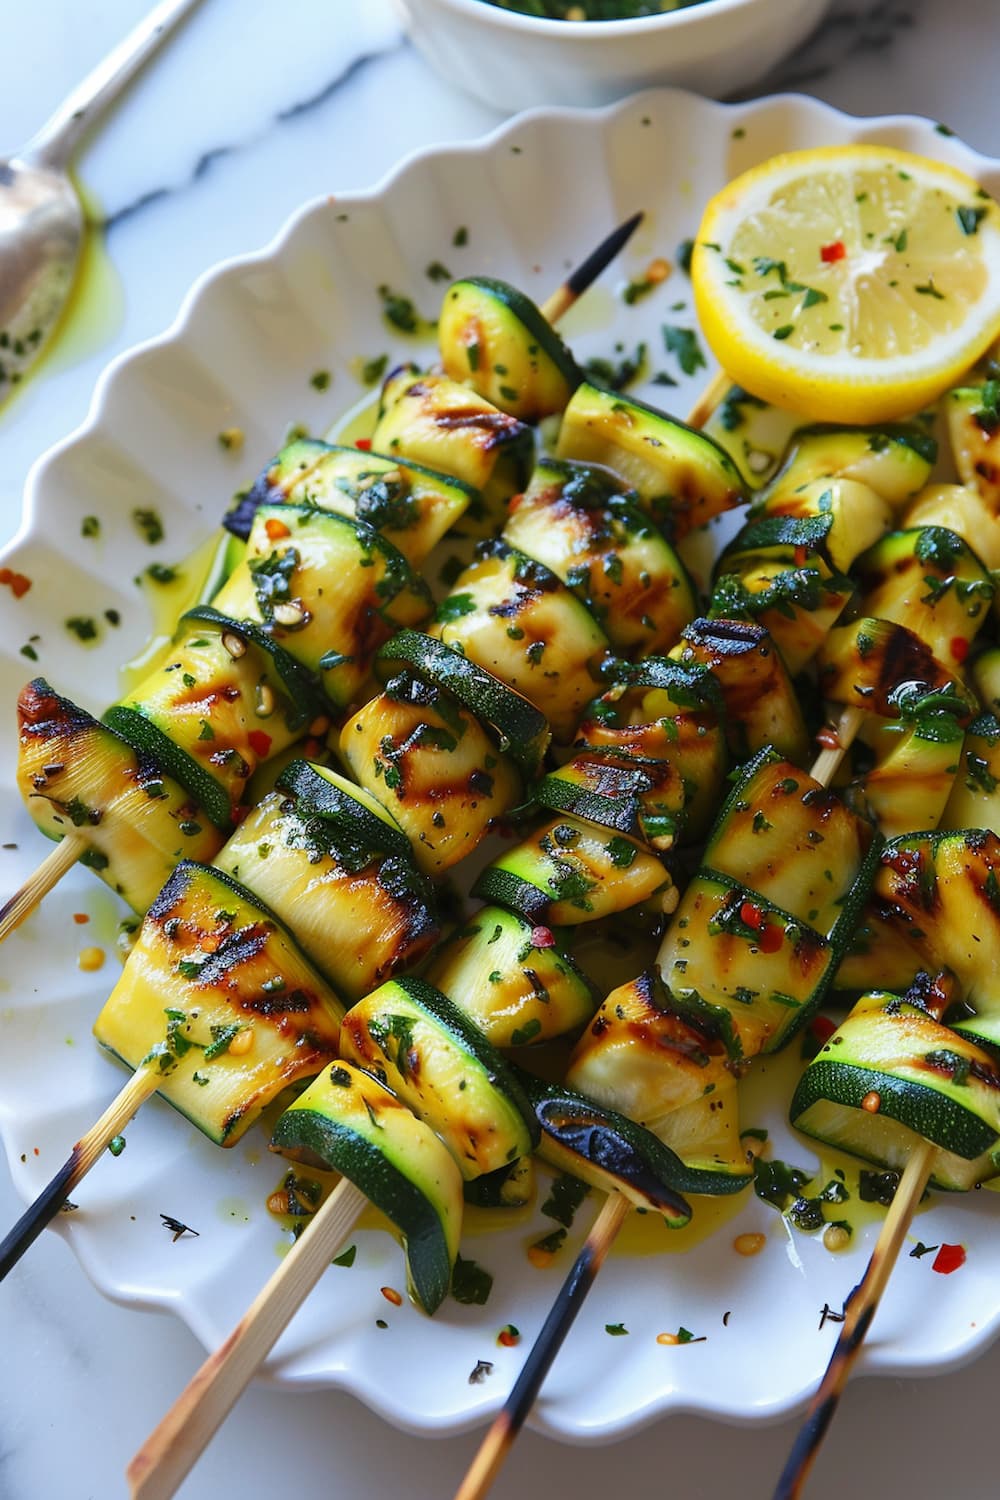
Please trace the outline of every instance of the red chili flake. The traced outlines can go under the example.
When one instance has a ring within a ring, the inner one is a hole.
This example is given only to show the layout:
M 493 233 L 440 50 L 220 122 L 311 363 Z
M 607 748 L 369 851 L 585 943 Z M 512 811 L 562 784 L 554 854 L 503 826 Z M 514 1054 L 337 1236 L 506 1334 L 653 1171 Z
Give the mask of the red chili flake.
M 269 753 L 272 742 L 271 736 L 260 730 L 251 730 L 248 735 L 248 741 L 252 749 L 259 759 L 264 760 Z
M 540 925 L 533 928 L 531 934 L 531 942 L 533 947 L 537 949 L 543 949 L 552 947 L 556 944 L 552 931 L 546 926 Z
M 75 924 L 82 925 L 89 923 L 90 918 L 88 914 L 79 912 L 73 914 L 73 920 Z
M 861 1108 L 869 1113 L 874 1114 L 879 1112 L 881 1105 L 881 1099 L 880 1095 L 877 1091 L 873 1090 L 865 1094 L 861 1102 Z
M 793 557 L 796 567 L 803 567 L 807 560 L 808 554 L 808 550 L 805 545 L 797 545 L 794 549 Z
M 291 534 L 289 528 L 284 522 L 277 518 L 272 517 L 265 520 L 265 531 L 268 537 L 271 541 L 275 541 L 287 537 Z
M 784 940 L 784 934 L 782 928 L 774 924 L 765 926 L 762 930 L 759 942 L 760 950 L 764 953 L 774 953 L 780 949 Z
M 832 750 L 837 750 L 841 748 L 841 743 L 835 730 L 829 726 L 824 726 L 817 733 L 815 737 L 817 742 L 822 748 Z
M 969 649 L 969 643 L 963 636 L 955 636 L 950 642 L 950 650 L 954 660 L 959 663 L 964 662 L 968 655 Z
M 931 1267 L 933 1271 L 946 1275 L 955 1271 L 966 1263 L 966 1251 L 962 1245 L 953 1245 L 942 1243 Z
M 497 1337 L 497 1344 L 506 1347 L 515 1347 L 520 1341 L 521 1336 L 519 1331 L 515 1325 L 508 1324 L 501 1329 Z
M 809 1028 L 811 1033 L 821 1044 L 825 1044 L 834 1033 L 836 1029 L 835 1023 L 827 1017 L 818 1014 L 812 1020 Z
M 741 905 L 739 914 L 741 922 L 759 932 L 764 928 L 764 916 L 758 907 L 750 901 L 744 901 Z
M 234 825 L 237 826 L 242 823 L 248 815 L 250 808 L 248 804 L 239 804 L 232 807 L 231 818 Z
M 372 446 L 372 440 L 369 438 L 360 438 L 355 441 L 354 446 L 359 450 L 366 452 L 370 451 Z
M 384 1298 L 393 1305 L 399 1307 L 402 1303 L 402 1295 L 394 1288 L 388 1286 L 384 1286 L 379 1289 Z
M 25 575 L 14 571 L 6 566 L 0 569 L 0 585 L 9 586 L 15 598 L 19 599 L 32 587 L 32 580 Z
M 821 259 L 824 263 L 830 264 L 841 260 L 845 258 L 847 253 L 846 248 L 843 242 L 839 240 L 821 247 L 820 251 Z

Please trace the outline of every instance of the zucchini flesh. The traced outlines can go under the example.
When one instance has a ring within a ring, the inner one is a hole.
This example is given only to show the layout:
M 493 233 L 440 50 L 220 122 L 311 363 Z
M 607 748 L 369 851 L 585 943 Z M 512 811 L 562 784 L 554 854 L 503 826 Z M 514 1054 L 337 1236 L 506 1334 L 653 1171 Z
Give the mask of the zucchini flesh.
M 906 625 L 926 643 L 936 658 L 956 670 L 965 661 L 970 643 L 987 619 L 995 587 L 983 565 L 958 535 L 941 527 L 932 526 L 890 533 L 858 559 L 856 571 L 866 614 Z
M 802 711 L 781 656 L 763 626 L 745 621 L 699 618 L 687 626 L 670 656 L 685 666 L 706 666 L 719 687 L 724 705 L 724 721 L 730 752 L 738 762 L 770 744 L 790 760 L 802 763 L 809 757 L 810 742 Z
M 340 737 L 341 754 L 358 782 L 390 809 L 411 843 L 413 859 L 426 874 L 440 874 L 471 852 L 496 820 L 517 804 L 523 785 L 516 767 L 504 756 L 474 716 L 441 691 L 408 674 L 401 674 L 345 724 Z
M 460 575 L 452 592 L 440 607 L 431 634 L 492 673 L 544 713 L 558 742 L 566 743 L 571 739 L 583 708 L 595 692 L 595 670 L 608 650 L 608 638 L 575 595 L 547 568 L 500 542 L 482 544 L 477 560 Z
M 455 478 L 481 493 L 484 505 L 489 509 L 491 484 L 506 450 L 513 450 L 515 466 L 511 491 L 526 477 L 521 463 L 532 442 L 529 428 L 470 389 L 447 376 L 420 372 L 412 366 L 403 366 L 389 375 L 383 387 L 378 421 L 372 437 L 373 450 L 390 457 L 400 456 Z
M 907 509 L 902 518 L 902 525 L 906 528 L 933 526 L 945 528 L 960 536 L 988 569 L 994 572 L 1000 567 L 1000 527 L 997 523 L 1000 506 L 1000 484 L 997 488 L 996 499 L 990 504 L 977 489 L 968 483 L 964 485 L 943 484 L 930 487 L 921 493 Z
M 257 507 L 287 503 L 325 510 L 365 522 L 387 538 L 411 564 L 419 565 L 445 533 L 454 526 L 468 508 L 479 502 L 476 492 L 458 480 L 426 468 L 371 452 L 304 438 L 285 447 L 259 477 L 248 496 L 240 516 L 240 535 L 247 536 Z
M 695 589 L 682 561 L 649 518 L 611 485 L 614 479 L 595 467 L 548 459 L 537 465 L 527 491 L 512 500 L 502 536 L 510 545 L 549 568 L 578 596 L 602 627 L 615 649 L 646 654 L 665 651 L 676 642 L 684 625 L 694 617 L 696 606 Z
M 743 502 L 744 492 L 739 472 L 727 454 L 713 440 L 637 400 L 583 382 L 577 389 L 564 412 L 557 448 L 557 457 L 607 465 L 638 492 L 643 508 L 678 539 L 713 516 Z
M 671 885 L 670 877 L 657 856 L 625 835 L 608 832 L 570 814 L 545 825 L 483 870 L 473 886 L 472 894 L 487 902 L 503 905 L 534 923 L 556 926 L 577 925 L 627 910 Z
M 862 910 L 860 920 L 837 970 L 832 987 L 837 990 L 857 994 L 869 990 L 883 990 L 899 993 L 908 988 L 927 961 L 921 953 L 919 945 L 913 942 L 894 919 L 894 907 L 873 893 Z
M 727 1085 L 732 1080 L 729 1058 L 721 1042 L 688 1022 L 672 1008 L 669 995 L 656 973 L 648 971 L 610 992 L 574 1049 L 566 1076 L 568 1085 L 655 1131 L 662 1117 Z
M 902 998 L 878 992 L 864 996 L 804 1072 L 792 1101 L 791 1118 L 796 1128 L 885 1166 L 900 1170 L 921 1138 L 938 1147 L 933 1156 L 932 1181 L 944 1189 L 965 1190 L 1000 1171 L 1000 1072 L 987 1054 L 969 1040 Z
M 498 906 L 483 907 L 436 952 L 427 971 L 427 979 L 475 1023 L 494 1046 L 503 1048 L 544 1042 L 582 1026 L 593 1013 L 596 997 L 593 987 L 568 954 L 560 950 L 549 931 L 539 931 L 525 919 Z
M 918 492 L 926 483 L 937 457 L 937 442 L 919 426 L 885 425 L 874 428 L 841 427 L 821 424 L 800 429 L 793 437 L 781 468 L 768 487 L 768 493 L 789 492 L 796 486 L 826 479 L 843 479 L 864 484 L 897 509 Z
M 248 887 L 294 929 L 304 949 L 347 999 L 358 998 L 402 969 L 414 967 L 431 948 L 439 935 L 433 893 L 409 860 L 355 842 L 349 827 L 327 818 L 305 799 L 297 800 L 277 792 L 269 795 L 248 815 L 217 856 L 216 866 Z
M 975 709 L 975 700 L 952 669 L 936 659 L 927 644 L 909 628 L 888 620 L 866 617 L 832 629 L 817 658 L 823 696 L 833 702 L 863 707 L 866 712 L 895 720 L 906 709 L 934 695 L 934 708 L 943 707 L 964 721 Z
M 246 784 L 256 764 L 292 744 L 301 723 L 266 655 L 236 636 L 229 622 L 221 617 L 203 619 L 189 615 L 182 620 L 178 638 L 164 662 L 106 713 L 103 720 L 139 752 L 149 752 L 204 808 L 218 828 L 229 829 L 235 807 L 241 802 Z
M 869 826 L 847 809 L 835 794 L 772 750 L 763 750 L 744 769 L 714 827 L 705 851 L 703 870 L 736 880 L 836 944 L 853 929 L 859 898 L 870 884 L 876 852 Z
M 960 766 L 965 733 L 948 711 L 933 711 L 893 723 L 872 720 L 861 732 L 874 749 L 875 763 L 844 790 L 845 799 L 876 822 L 885 837 L 896 837 L 913 828 L 936 828 L 952 792 Z
M 214 608 L 234 619 L 253 623 L 321 682 L 325 695 L 338 708 L 352 701 L 365 681 L 375 649 L 397 627 L 414 626 L 431 613 L 431 599 L 424 583 L 415 578 L 402 554 L 369 525 L 329 512 L 285 504 L 259 507 L 249 534 L 246 557 L 214 601 Z
M 379 651 L 375 663 L 376 674 L 385 683 L 401 671 L 411 670 L 430 686 L 444 690 L 479 721 L 494 730 L 501 749 L 530 777 L 537 775 L 551 738 L 548 722 L 543 713 L 498 677 L 431 636 L 412 631 L 401 631 Z
M 333 1062 L 277 1120 L 270 1148 L 293 1160 L 321 1170 L 336 1171 L 349 1178 L 398 1229 L 404 1244 L 410 1293 L 425 1311 L 432 1314 L 446 1297 L 460 1241 L 462 1217 L 462 1179 L 451 1156 L 431 1130 L 375 1079 L 346 1062 Z
M 973 828 L 952 832 L 912 834 L 894 840 L 884 850 L 875 882 L 875 896 L 887 904 L 893 925 L 919 950 L 923 969 L 950 971 L 958 981 L 961 1000 L 968 1009 L 953 1022 L 954 1029 L 985 1046 L 1000 1047 L 1000 850 L 1000 840 L 993 831 Z
M 433 1129 L 450 1151 L 464 1178 L 470 1179 L 501 1168 L 534 1149 L 539 1135 L 533 1112 L 508 1065 L 473 1024 L 446 997 L 423 980 L 391 980 L 355 1005 L 344 1019 L 341 1036 L 342 1055 L 376 1077 Z
M 848 479 L 826 477 L 803 483 L 794 472 L 785 485 L 778 479 L 754 506 L 753 521 L 770 516 L 783 516 L 799 518 L 821 517 L 828 522 L 821 549 L 835 571 L 846 572 L 859 554 L 874 543 L 891 527 L 893 513 L 891 505 L 866 484 Z
M 137 911 L 144 913 L 180 858 L 209 861 L 222 844 L 222 834 L 190 795 L 147 754 L 133 750 L 129 744 L 38 678 L 25 686 L 18 697 L 19 752 L 16 780 L 30 815 L 45 836 L 59 841 L 69 831 L 87 844 L 82 860 Z
M 698 1180 L 672 1152 L 640 1125 L 565 1085 L 551 1085 L 518 1068 L 518 1076 L 536 1114 L 541 1133 L 539 1155 L 553 1167 L 605 1192 L 618 1191 L 638 1208 L 662 1214 L 671 1228 L 683 1228 L 692 1213 L 681 1193 L 701 1190 L 690 1183 Z
M 135 1070 L 145 1063 L 159 1069 L 159 1093 L 218 1145 L 233 1145 L 267 1105 L 291 1084 L 313 1076 L 336 1055 L 343 1004 L 305 957 L 285 927 L 243 887 L 220 871 L 182 860 L 149 909 L 122 975 L 98 1016 L 93 1031 L 99 1043 Z
M 529 298 L 507 283 L 493 278 L 475 277 L 456 281 L 446 290 L 438 322 L 438 338 L 443 369 L 452 380 L 464 383 L 499 409 L 525 422 L 534 422 L 563 410 L 581 377 L 571 354 L 543 314 Z
M 959 768 L 938 826 L 948 829 L 979 827 L 1000 828 L 1000 720 L 988 713 L 975 718 L 966 731 Z
M 957 470 L 962 483 L 976 490 L 995 517 L 1000 513 L 1000 443 L 997 437 L 1000 424 L 997 419 L 995 394 L 990 402 L 987 387 L 964 387 L 949 392 L 945 407 L 950 443 Z

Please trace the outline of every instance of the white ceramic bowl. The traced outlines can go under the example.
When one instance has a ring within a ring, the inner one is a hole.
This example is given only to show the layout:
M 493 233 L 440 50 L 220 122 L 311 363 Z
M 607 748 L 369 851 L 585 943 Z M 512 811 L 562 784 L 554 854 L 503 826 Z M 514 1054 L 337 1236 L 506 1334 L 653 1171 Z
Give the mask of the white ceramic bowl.
M 481 0 L 396 0 L 409 19 L 413 43 L 444 78 L 505 112 L 541 105 L 605 103 L 652 84 L 675 83 L 717 97 L 755 82 L 806 38 L 826 10 L 830 0 L 710 0 L 658 16 L 607 22 L 570 22 L 533 18 Z

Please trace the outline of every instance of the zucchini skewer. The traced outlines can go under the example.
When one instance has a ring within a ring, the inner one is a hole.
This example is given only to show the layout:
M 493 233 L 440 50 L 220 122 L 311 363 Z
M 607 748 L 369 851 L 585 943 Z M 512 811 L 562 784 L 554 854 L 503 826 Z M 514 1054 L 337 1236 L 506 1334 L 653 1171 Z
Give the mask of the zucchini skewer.
M 795 671 L 817 647 L 845 604 L 852 585 L 839 579 L 837 569 L 849 566 L 860 551 L 891 524 L 892 509 L 918 490 L 929 470 L 933 447 L 901 431 L 896 441 L 867 442 L 860 433 L 859 452 L 848 452 L 835 486 L 830 486 L 825 450 L 830 439 L 824 431 L 800 435 L 798 446 L 758 503 L 764 521 L 753 516 L 723 556 L 747 561 L 734 583 L 723 574 L 723 589 L 715 594 L 717 612 L 761 618 L 760 606 L 783 565 L 812 562 L 819 603 L 827 593 L 831 600 L 829 613 L 799 656 L 808 635 L 797 640 L 802 614 L 794 598 L 778 599 L 779 610 L 764 610 L 764 623 L 776 622 L 779 650 L 786 641 L 785 662 Z M 615 1194 L 610 1194 L 501 1412 L 489 1429 L 456 1495 L 456 1500 L 478 1500 L 491 1485 L 527 1415 L 583 1299 L 624 1220 L 627 1208 Z M 818 756 L 810 773 L 813 780 L 827 787 L 849 745 L 848 726 L 842 722 L 843 738 Z M 874 471 L 879 477 L 879 487 L 864 486 L 875 505 L 867 533 L 858 527 L 861 481 L 871 481 Z M 820 485 L 802 485 L 801 469 L 819 458 Z M 852 708 L 852 736 L 863 720 L 865 711 Z M 900 462 L 885 463 L 881 456 L 887 451 Z M 791 628 L 781 629 L 785 614 L 791 615 Z M 763 588 L 764 598 L 753 596 Z

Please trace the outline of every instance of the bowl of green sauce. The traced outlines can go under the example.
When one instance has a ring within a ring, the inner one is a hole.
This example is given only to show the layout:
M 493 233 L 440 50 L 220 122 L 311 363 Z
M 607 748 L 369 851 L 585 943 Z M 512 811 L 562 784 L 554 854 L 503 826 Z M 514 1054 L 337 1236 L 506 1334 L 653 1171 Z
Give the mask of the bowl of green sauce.
M 413 43 L 443 78 L 506 113 L 537 105 L 606 103 L 646 86 L 669 83 L 719 97 L 757 81 L 805 39 L 820 20 L 830 0 L 396 0 L 408 18 Z

